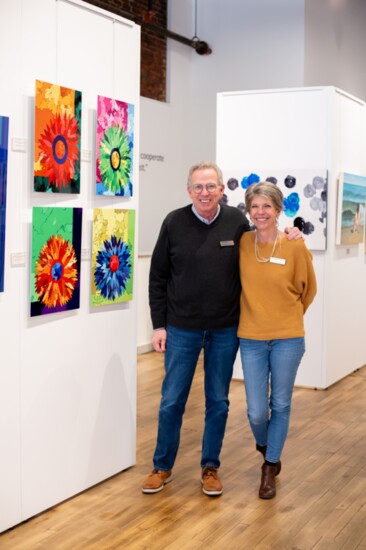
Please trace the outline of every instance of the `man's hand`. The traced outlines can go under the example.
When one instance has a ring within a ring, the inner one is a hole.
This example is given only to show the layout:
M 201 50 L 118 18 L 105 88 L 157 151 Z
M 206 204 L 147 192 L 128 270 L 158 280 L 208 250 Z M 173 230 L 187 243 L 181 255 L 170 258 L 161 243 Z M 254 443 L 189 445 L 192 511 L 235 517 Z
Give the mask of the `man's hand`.
M 160 352 L 165 352 L 166 350 L 166 344 L 167 334 L 166 329 L 158 329 L 154 331 L 152 338 L 152 343 L 155 351 Z
M 304 238 L 302 232 L 296 227 L 286 227 L 284 231 L 286 234 L 288 240 L 293 240 L 291 239 L 297 240 L 302 238 L 303 239 Z

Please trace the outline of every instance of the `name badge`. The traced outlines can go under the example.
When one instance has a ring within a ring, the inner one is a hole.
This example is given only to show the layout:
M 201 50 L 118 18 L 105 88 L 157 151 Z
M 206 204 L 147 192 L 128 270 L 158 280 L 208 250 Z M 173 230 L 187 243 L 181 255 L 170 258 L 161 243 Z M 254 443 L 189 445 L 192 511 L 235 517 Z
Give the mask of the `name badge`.
M 284 265 L 286 264 L 286 260 L 283 258 L 274 257 L 270 257 L 270 263 L 278 264 L 280 265 Z
M 220 241 L 220 245 L 221 247 L 225 247 L 234 246 L 235 244 L 233 240 L 229 240 L 225 241 Z

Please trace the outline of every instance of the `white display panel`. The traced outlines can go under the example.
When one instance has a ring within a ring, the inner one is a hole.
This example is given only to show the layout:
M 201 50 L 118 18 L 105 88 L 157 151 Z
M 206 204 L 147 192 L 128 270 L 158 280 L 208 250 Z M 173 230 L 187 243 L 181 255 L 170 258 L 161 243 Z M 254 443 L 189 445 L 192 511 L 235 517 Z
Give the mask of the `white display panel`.
M 366 267 L 363 244 L 350 247 L 336 247 L 337 180 L 341 171 L 366 176 L 365 158 L 366 154 L 366 123 L 365 106 L 363 102 L 333 87 L 324 87 L 225 93 L 217 95 L 217 161 L 225 174 L 240 172 L 247 167 L 252 167 L 276 170 L 311 170 L 315 167 L 328 175 L 327 211 L 327 250 L 312 250 L 319 292 L 305 317 L 306 353 L 300 366 L 296 381 L 297 385 L 324 389 L 365 364 L 364 327 L 364 312 L 366 308 L 366 294 L 364 290 Z M 235 365 L 234 377 L 243 378 L 239 356 Z
M 248 92 L 238 92 L 218 94 L 217 113 L 217 160 L 222 168 L 240 169 L 247 165 L 281 170 L 285 167 L 289 169 L 326 169 L 327 159 L 327 119 L 329 106 L 327 100 L 326 88 L 298 88 L 300 89 L 267 90 Z
M 134 196 L 129 198 L 108 198 L 95 196 L 95 143 L 97 95 L 101 94 L 135 104 L 135 123 L 134 164 L 138 167 L 139 147 L 138 133 L 139 116 L 140 28 L 130 22 L 78 0 L 4 0 L 0 7 L 0 66 L 3 83 L 0 92 L 0 113 L 10 117 L 9 138 L 26 145 L 9 152 L 6 260 L 6 290 L 0 300 L 0 327 L 4 336 L 0 352 L 0 433 L 2 444 L 0 463 L 0 532 L 136 463 L 135 462 L 137 302 L 102 307 L 96 312 L 90 308 L 90 259 L 93 207 L 132 208 L 138 213 L 138 169 L 134 175 Z M 83 208 L 80 309 L 44 317 L 29 318 L 29 270 L 31 235 L 31 210 L 33 206 L 66 206 Z M 83 94 L 81 144 L 81 189 L 79 195 L 33 193 L 34 97 L 36 79 L 80 90 Z M 15 255 L 25 262 L 9 262 Z
M 326 88 L 310 88 L 308 89 L 266 90 L 257 92 L 229 93 L 218 94 L 217 105 L 217 162 L 226 175 L 234 169 L 240 170 L 242 166 L 270 167 L 274 170 L 311 170 L 315 167 L 326 174 L 327 168 L 328 97 Z M 307 351 L 301 364 L 296 381 L 298 385 L 322 387 L 322 341 L 323 321 L 322 312 L 324 296 L 321 284 L 316 299 L 309 309 L 305 319 L 305 326 L 311 326 L 311 336 L 307 333 Z M 321 254 L 313 255 L 315 268 L 318 280 L 322 279 L 324 256 Z M 242 378 L 240 358 L 238 356 L 234 370 L 234 376 Z

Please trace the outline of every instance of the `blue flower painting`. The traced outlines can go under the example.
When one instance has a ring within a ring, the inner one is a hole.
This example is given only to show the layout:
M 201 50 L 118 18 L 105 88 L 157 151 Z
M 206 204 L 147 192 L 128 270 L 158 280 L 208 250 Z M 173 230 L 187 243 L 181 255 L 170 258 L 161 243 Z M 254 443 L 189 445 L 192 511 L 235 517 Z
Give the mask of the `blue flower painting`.
M 102 296 L 108 300 L 116 300 L 125 292 L 127 284 L 131 275 L 132 259 L 129 247 L 126 243 L 119 239 L 113 234 L 110 240 L 106 240 L 97 254 L 96 262 L 96 266 L 94 274 L 96 288 L 100 291 Z
M 115 304 L 132 300 L 133 296 L 134 250 L 135 211 L 126 209 L 98 209 L 94 209 L 92 256 L 92 275 L 91 306 L 97 306 Z
M 6 216 L 6 200 L 7 178 L 8 141 L 9 118 L 4 116 L 0 116 L 0 292 L 4 292 L 4 270 L 5 248 L 5 238 Z

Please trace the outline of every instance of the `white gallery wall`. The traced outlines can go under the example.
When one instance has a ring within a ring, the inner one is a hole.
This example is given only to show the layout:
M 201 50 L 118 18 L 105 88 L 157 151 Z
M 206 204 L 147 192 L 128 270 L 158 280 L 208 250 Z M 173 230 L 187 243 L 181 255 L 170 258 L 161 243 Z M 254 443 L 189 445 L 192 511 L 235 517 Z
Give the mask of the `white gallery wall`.
M 366 44 L 365 32 L 366 16 L 366 2 L 362 0 L 305 0 L 304 4 L 305 22 L 305 47 L 304 70 L 304 86 L 334 85 L 341 89 L 346 90 L 353 95 L 366 101 L 366 74 L 363 69 Z
M 187 201 L 186 181 L 188 168 L 195 160 L 194 155 L 196 136 L 192 135 L 192 110 L 190 90 L 191 88 L 193 56 L 197 56 L 193 49 L 175 41 L 168 39 L 167 58 L 167 102 L 165 103 L 141 97 L 141 124 L 140 145 L 140 182 L 141 194 L 144 198 L 140 205 L 140 221 L 139 228 L 140 236 L 139 253 L 151 253 L 155 243 L 163 218 L 170 210 L 179 207 Z M 178 12 L 175 16 L 178 22 L 172 21 L 171 8 L 168 12 L 168 28 L 180 33 L 188 32 L 188 36 L 193 35 L 193 26 L 190 8 L 183 2 L 177 3 Z M 163 157 L 163 160 L 148 160 L 147 156 Z
M 5 291 L 0 296 L 1 345 L 0 350 L 0 531 L 5 529 L 134 464 L 135 459 L 137 307 L 136 292 L 133 302 L 97 308 L 90 307 L 92 222 L 94 207 L 138 209 L 138 168 L 140 29 L 134 24 L 77 0 L 0 0 L 0 71 L 2 82 L 0 90 L 0 114 L 10 116 L 5 265 Z M 83 208 L 80 309 L 30 318 L 30 275 L 32 206 L 66 206 Z M 81 170 L 81 190 L 79 195 L 33 192 L 33 155 L 35 83 L 37 79 L 82 91 Z M 135 104 L 134 195 L 130 198 L 95 196 L 95 177 L 96 105 L 98 94 Z M 135 254 L 135 274 L 137 270 L 137 254 Z
M 212 47 L 213 53 L 209 56 L 200 56 L 191 48 L 168 38 L 167 92 L 168 96 L 166 104 L 148 99 L 141 98 L 141 118 L 140 149 L 141 153 L 164 155 L 165 163 L 141 160 L 140 185 L 139 252 L 144 256 L 139 258 L 140 274 L 139 285 L 140 309 L 144 317 L 139 316 L 138 349 L 142 351 L 150 350 L 151 328 L 149 309 L 143 309 L 147 301 L 148 280 L 140 272 L 148 273 L 151 254 L 164 216 L 171 210 L 190 202 L 186 190 L 186 180 L 189 167 L 196 162 L 215 159 L 216 125 L 216 94 L 221 91 L 262 87 L 285 86 L 299 86 L 303 85 L 304 29 L 303 0 L 230 0 L 224 3 L 219 0 L 198 0 L 197 5 L 197 35 Z M 195 33 L 195 0 L 168 0 L 168 29 L 191 39 Z
M 225 3 L 220 0 L 200 0 L 198 4 L 198 23 L 199 35 L 212 46 L 213 52 L 209 57 L 197 55 L 192 68 L 194 87 L 199 93 L 192 92 L 192 104 L 193 120 L 196 124 L 200 121 L 204 130 L 205 139 L 198 140 L 195 151 L 199 158 L 214 158 L 216 133 L 216 92 L 270 88 L 303 86 L 304 68 L 304 0 L 233 0 Z
M 142 98 L 141 107 L 141 151 L 156 151 L 161 146 L 168 159 L 163 170 L 156 162 L 151 178 L 147 178 L 147 173 L 140 172 L 141 179 L 140 220 L 140 251 L 150 252 L 156 240 L 161 221 L 167 212 L 186 203 L 186 195 L 182 188 L 188 167 L 201 159 L 213 159 L 216 155 L 216 96 L 217 92 L 313 86 L 336 86 L 366 101 L 366 87 L 364 65 L 364 53 L 366 49 L 366 21 L 364 0 L 341 1 L 323 0 L 198 0 L 197 35 L 212 47 L 213 53 L 209 56 L 199 56 L 189 47 L 168 39 L 168 101 L 166 105 Z M 168 0 L 168 29 L 187 37 L 193 37 L 195 28 L 195 0 Z M 149 312 L 146 308 L 143 325 L 147 330 L 139 330 L 139 346 L 145 347 L 150 341 Z M 147 295 L 147 280 L 140 279 L 139 294 Z M 170 119 L 171 125 L 159 123 L 162 111 Z M 145 256 L 142 260 L 147 274 L 149 258 Z M 245 127 L 242 132 L 251 130 Z
M 216 93 L 227 90 L 255 89 L 260 87 L 303 86 L 304 32 L 303 0 L 231 0 L 224 2 L 220 0 L 198 0 L 197 5 L 197 35 L 212 47 L 213 53 L 208 56 L 200 56 L 191 48 L 168 38 L 167 104 L 142 98 L 141 105 L 141 153 L 162 153 L 166 159 L 164 163 L 151 162 L 145 171 L 140 172 L 141 183 L 140 216 L 140 252 L 151 252 L 156 240 L 163 216 L 171 210 L 186 204 L 189 200 L 185 187 L 188 168 L 195 162 L 215 159 L 216 119 Z M 195 0 L 168 0 L 168 29 L 185 37 L 192 38 L 195 32 Z M 146 164 L 142 158 L 139 164 Z
M 140 171 L 139 257 L 138 262 L 138 352 L 141 353 L 152 350 L 151 341 L 152 327 L 148 303 L 148 278 L 151 253 L 154 247 L 163 219 L 168 212 L 187 203 L 189 199 L 186 189 L 187 174 L 189 166 L 198 160 L 195 152 L 197 136 L 192 133 L 193 124 L 191 92 L 192 84 L 192 67 L 197 56 L 194 50 L 178 42 L 168 39 L 167 54 L 167 103 L 141 98 Z M 194 34 L 193 3 L 188 0 L 185 2 L 175 2 L 173 10 L 169 2 L 168 17 L 168 29 L 190 38 Z
M 363 245 L 349 246 L 339 246 L 335 245 L 336 225 L 336 215 L 329 217 L 328 233 L 329 237 L 326 257 L 324 277 L 325 307 L 324 316 L 326 320 L 324 331 L 325 360 L 324 371 L 326 379 L 332 383 L 358 368 L 366 364 L 365 327 L 366 294 L 365 290 L 366 270 L 366 249 Z M 329 208 L 332 214 L 337 207 L 337 188 L 336 181 L 340 172 L 346 172 L 366 176 L 366 104 L 354 97 L 339 92 L 333 96 L 333 113 L 331 134 L 333 138 L 332 148 L 329 199 Z

